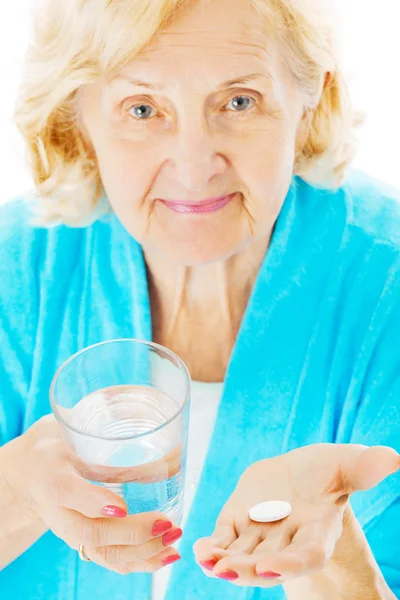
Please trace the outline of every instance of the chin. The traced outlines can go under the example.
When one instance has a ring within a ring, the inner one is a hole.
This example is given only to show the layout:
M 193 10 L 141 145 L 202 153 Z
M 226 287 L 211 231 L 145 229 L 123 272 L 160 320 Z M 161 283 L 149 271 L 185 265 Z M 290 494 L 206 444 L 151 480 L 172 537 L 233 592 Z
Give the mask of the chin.
M 235 200 L 220 210 L 207 214 L 200 215 L 186 214 L 179 214 L 163 206 L 157 207 L 153 214 L 143 242 L 143 246 L 151 247 L 166 258 L 180 265 L 196 266 L 226 260 L 237 252 L 249 241 L 250 231 L 247 214 L 243 211 L 241 202 Z
M 205 265 L 217 262 L 225 261 L 238 252 L 242 245 L 239 241 L 235 244 L 217 243 L 213 243 L 201 245 L 190 241 L 184 244 L 175 243 L 166 245 L 162 247 L 158 245 L 157 249 L 164 257 L 179 265 L 191 267 Z

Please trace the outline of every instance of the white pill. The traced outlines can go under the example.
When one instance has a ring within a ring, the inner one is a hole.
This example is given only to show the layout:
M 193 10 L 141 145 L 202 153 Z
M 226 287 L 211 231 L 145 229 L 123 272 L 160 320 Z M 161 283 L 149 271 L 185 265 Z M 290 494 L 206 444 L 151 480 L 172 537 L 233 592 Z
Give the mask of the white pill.
M 262 523 L 275 522 L 287 518 L 292 512 L 292 507 L 290 503 L 283 501 L 267 501 L 254 506 L 250 509 L 249 514 L 251 520 Z

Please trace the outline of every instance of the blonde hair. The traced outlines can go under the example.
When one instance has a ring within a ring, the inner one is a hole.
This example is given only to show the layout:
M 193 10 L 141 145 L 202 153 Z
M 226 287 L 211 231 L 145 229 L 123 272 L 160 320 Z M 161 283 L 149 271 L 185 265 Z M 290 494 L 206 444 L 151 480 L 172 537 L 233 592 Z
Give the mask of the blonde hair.
M 15 112 L 16 123 L 26 143 L 41 213 L 40 220 L 42 224 L 64 223 L 73 226 L 85 225 L 109 210 L 96 161 L 90 155 L 78 125 L 76 103 L 79 89 L 103 77 L 111 77 L 130 62 L 132 58 L 152 42 L 192 0 L 42 0 L 35 12 L 33 40 L 27 55 L 24 80 L 20 90 Z M 329 7 L 333 0 L 249 0 L 284 42 L 292 71 L 302 89 L 306 91 L 312 105 L 314 97 L 319 100 L 310 112 L 308 135 L 296 158 L 294 173 L 312 184 L 328 188 L 340 186 L 355 152 L 355 139 L 352 132 L 355 120 L 346 84 L 340 70 L 336 38 L 336 22 Z M 330 77 L 321 86 L 327 73 Z

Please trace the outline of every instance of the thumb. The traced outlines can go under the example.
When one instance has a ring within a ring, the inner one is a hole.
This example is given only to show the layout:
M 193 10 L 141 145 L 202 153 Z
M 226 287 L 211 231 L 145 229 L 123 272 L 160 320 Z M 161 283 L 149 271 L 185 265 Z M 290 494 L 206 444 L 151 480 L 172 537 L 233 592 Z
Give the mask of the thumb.
M 70 509 L 80 513 L 90 518 L 111 517 L 125 517 L 128 513 L 128 508 L 123 498 L 113 491 L 104 486 L 96 485 L 87 481 L 77 474 L 73 473 L 62 483 L 57 485 L 58 495 L 58 503 L 60 507 Z
M 392 448 L 384 446 L 375 446 L 371 447 L 359 446 L 353 446 L 354 454 L 347 459 L 343 469 L 345 478 L 348 483 L 351 493 L 359 491 L 368 490 L 376 486 L 387 477 L 397 472 L 400 468 L 400 455 Z

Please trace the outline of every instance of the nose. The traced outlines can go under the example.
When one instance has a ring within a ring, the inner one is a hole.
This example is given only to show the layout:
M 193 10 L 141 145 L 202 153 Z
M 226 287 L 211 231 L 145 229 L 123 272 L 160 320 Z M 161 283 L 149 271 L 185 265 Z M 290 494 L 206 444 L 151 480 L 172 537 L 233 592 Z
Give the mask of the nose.
M 209 183 L 216 175 L 220 175 L 224 173 L 228 167 L 228 163 L 226 159 L 222 154 L 217 152 L 212 135 L 202 130 L 192 128 L 186 131 L 181 131 L 174 139 L 173 145 L 169 152 L 169 158 L 165 164 L 165 168 L 164 172 L 169 178 L 189 192 L 203 192 L 209 188 Z

